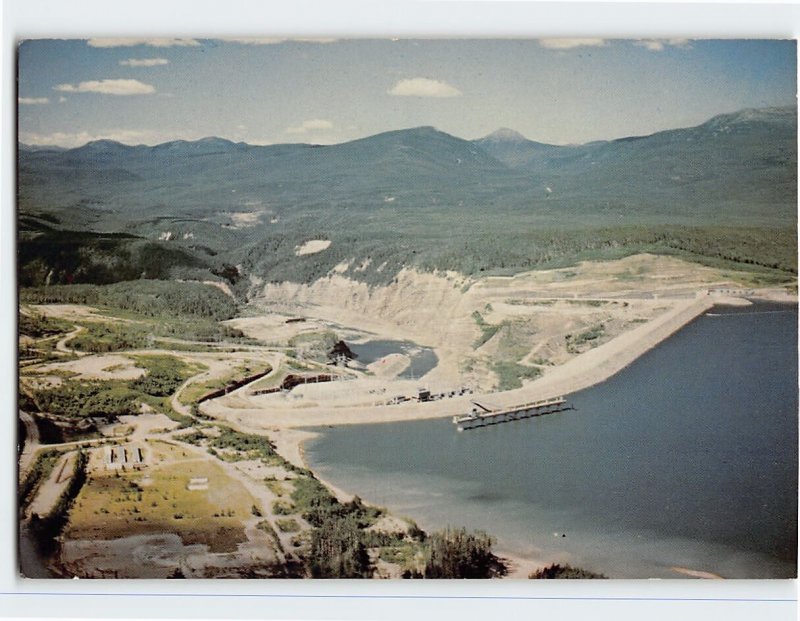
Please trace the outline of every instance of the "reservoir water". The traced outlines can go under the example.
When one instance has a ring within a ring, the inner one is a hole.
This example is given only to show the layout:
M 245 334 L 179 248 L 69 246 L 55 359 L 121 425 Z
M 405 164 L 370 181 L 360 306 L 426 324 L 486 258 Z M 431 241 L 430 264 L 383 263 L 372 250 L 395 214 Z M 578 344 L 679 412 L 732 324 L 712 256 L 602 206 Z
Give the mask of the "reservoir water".
M 409 357 L 409 365 L 398 377 L 404 379 L 418 379 L 436 367 L 439 359 L 431 348 L 422 346 L 410 341 L 382 340 L 371 340 L 361 343 L 353 343 L 348 346 L 358 357 L 358 361 L 364 364 L 369 364 L 385 356 L 395 353 L 403 354 Z
M 717 307 L 602 384 L 569 396 L 577 410 L 459 433 L 448 419 L 322 429 L 319 437 L 306 444 L 306 456 L 312 468 L 335 485 L 417 521 L 424 529 L 435 530 L 450 525 L 486 530 L 497 539 L 498 550 L 548 561 L 568 562 L 616 577 L 679 577 L 676 567 L 741 578 L 792 577 L 796 576 L 798 428 L 797 306 L 757 304 L 744 308 Z

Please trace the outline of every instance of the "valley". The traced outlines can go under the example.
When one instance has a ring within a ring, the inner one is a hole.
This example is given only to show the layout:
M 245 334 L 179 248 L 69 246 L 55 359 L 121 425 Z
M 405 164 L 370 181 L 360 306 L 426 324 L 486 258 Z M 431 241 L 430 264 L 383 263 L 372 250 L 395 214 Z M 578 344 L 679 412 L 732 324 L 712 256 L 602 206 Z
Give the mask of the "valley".
M 512 578 L 615 575 L 600 563 L 585 569 L 562 549 L 537 542 L 499 546 L 490 532 L 466 529 L 457 510 L 436 528 L 422 529 L 414 519 L 329 480 L 308 462 L 304 447 L 343 429 L 394 429 L 393 424 L 443 423 L 478 408 L 496 411 L 600 388 L 716 307 L 745 308 L 755 302 L 797 304 L 796 108 L 775 107 L 720 114 L 697 126 L 576 145 L 543 144 L 506 129 L 469 141 L 428 126 L 385 132 L 336 144 L 251 144 L 212 137 L 147 146 L 99 140 L 70 149 L 19 145 L 18 156 L 18 507 L 23 575 L 93 578 Z M 678 565 L 667 571 L 668 577 L 717 575 L 705 567 Z M 581 421 L 582 411 L 568 410 L 542 419 Z M 377 442 L 358 447 L 358 457 L 371 457 Z

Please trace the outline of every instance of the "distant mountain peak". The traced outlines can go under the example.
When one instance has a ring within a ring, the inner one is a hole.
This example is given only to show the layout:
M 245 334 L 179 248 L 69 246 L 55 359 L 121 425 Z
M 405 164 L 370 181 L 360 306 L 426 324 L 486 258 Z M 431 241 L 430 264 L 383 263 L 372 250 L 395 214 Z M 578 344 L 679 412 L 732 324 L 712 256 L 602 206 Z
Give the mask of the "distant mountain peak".
M 410 141 L 417 143 L 421 141 L 435 141 L 444 140 L 458 142 L 467 142 L 462 139 L 442 131 L 432 126 L 420 126 L 415 127 L 388 131 L 358 139 L 342 144 L 357 144 L 371 142 L 376 140 L 391 143 L 398 143 L 403 144 Z
M 484 141 L 499 142 L 508 142 L 515 143 L 528 142 L 528 139 L 517 131 L 503 127 L 489 134 L 483 138 Z

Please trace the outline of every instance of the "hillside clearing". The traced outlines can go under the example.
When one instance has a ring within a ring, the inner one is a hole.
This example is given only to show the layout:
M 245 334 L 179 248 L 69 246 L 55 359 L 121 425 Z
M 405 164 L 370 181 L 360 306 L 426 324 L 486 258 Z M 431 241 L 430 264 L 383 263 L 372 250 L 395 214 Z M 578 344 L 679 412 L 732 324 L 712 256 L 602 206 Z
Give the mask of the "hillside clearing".
M 314 239 L 316 240 L 310 240 L 295 248 L 295 255 L 299 256 L 315 254 L 328 248 L 331 244 L 331 240 Z

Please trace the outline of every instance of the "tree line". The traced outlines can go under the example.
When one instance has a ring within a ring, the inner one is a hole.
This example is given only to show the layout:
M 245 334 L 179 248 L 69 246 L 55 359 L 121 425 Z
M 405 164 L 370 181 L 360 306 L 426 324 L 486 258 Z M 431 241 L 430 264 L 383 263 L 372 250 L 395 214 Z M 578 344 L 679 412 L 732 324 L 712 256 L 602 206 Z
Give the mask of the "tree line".
M 182 282 L 159 280 L 134 280 L 102 286 L 86 284 L 64 285 L 56 285 L 44 287 L 24 288 L 20 290 L 20 302 L 35 304 L 51 304 L 64 303 L 103 306 L 130 311 L 149 317 L 176 316 L 191 318 L 202 318 L 218 321 L 229 319 L 235 316 L 237 309 L 236 302 L 216 286 L 193 282 Z

